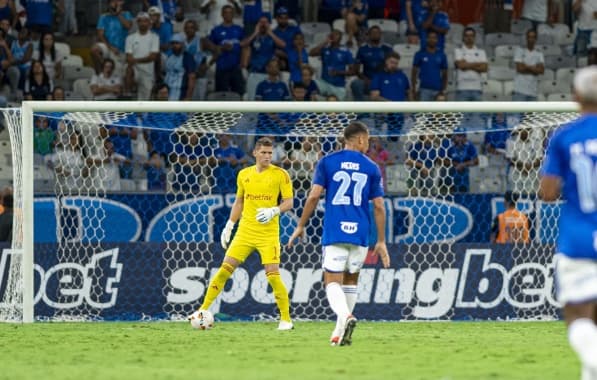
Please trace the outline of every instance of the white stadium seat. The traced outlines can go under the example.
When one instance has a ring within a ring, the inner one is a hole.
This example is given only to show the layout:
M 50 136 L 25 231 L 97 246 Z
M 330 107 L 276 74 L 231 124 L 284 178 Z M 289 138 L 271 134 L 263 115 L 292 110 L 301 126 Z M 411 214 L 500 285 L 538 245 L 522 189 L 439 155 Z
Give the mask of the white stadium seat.
M 383 32 L 399 32 L 399 25 L 395 20 L 389 19 L 369 19 L 366 24 L 370 27 L 374 26 L 378 26 L 382 31 Z
M 494 67 L 489 67 L 488 74 L 488 78 L 490 79 L 502 81 L 509 80 L 513 80 L 516 74 L 515 70 L 508 67 L 498 66 Z
M 489 79 L 483 83 L 483 93 L 487 94 L 491 94 L 502 95 L 504 94 L 502 81 L 501 82 L 497 80 Z

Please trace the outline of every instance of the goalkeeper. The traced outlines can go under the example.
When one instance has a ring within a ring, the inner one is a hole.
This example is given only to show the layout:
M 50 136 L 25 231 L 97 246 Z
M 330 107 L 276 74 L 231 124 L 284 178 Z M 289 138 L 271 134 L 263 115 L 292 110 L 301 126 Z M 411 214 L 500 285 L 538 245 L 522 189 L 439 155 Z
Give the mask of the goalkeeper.
M 236 198 L 231 210 L 230 216 L 222 233 L 221 238 L 222 247 L 227 250 L 222 264 L 216 274 L 210 282 L 199 310 L 207 310 L 219 294 L 224 288 L 226 282 L 238 266 L 255 250 L 259 252 L 266 274 L 267 279 L 273 290 L 274 297 L 281 316 L 278 330 L 289 330 L 294 328 L 290 317 L 288 292 L 280 277 L 279 268 L 281 253 L 279 235 L 279 214 L 291 209 L 293 205 L 293 193 L 292 182 L 287 172 L 283 169 L 271 164 L 273 149 L 273 142 L 267 138 L 259 138 L 256 143 L 253 153 L 256 161 L 255 165 L 245 168 L 238 173 Z M 234 225 L 240 218 L 240 223 L 234 239 L 230 242 Z

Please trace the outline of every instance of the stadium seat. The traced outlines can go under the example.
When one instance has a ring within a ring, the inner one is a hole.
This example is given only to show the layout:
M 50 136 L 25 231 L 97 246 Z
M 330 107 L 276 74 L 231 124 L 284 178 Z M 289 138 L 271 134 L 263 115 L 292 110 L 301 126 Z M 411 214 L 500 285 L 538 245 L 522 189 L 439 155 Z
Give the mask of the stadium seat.
M 486 94 L 490 94 L 503 95 L 504 93 L 502 81 L 490 79 L 484 82 L 483 83 L 483 93 Z
M 547 101 L 569 101 L 573 100 L 572 95 L 569 93 L 552 93 L 547 96 Z
M 320 58 L 318 57 L 310 57 L 312 56 L 308 57 L 308 64 L 314 69 L 315 73 L 315 78 L 320 78 L 322 73 L 322 63 Z
M 384 32 L 382 36 L 382 41 L 387 44 L 391 46 L 405 42 L 406 42 L 405 38 L 398 32 Z
M 512 34 L 506 33 L 490 33 L 485 35 L 485 46 L 488 54 L 490 51 L 490 47 L 492 48 L 499 45 L 519 45 L 519 37 Z
M 545 56 L 545 67 L 551 69 L 556 70 L 561 68 L 570 67 L 576 67 L 576 57 L 570 56 L 565 56 L 559 55 L 561 56 Z
M 568 25 L 559 23 L 551 25 L 545 24 L 539 24 L 537 28 L 537 32 L 538 36 L 545 35 L 552 35 L 555 41 L 559 40 L 568 34 L 570 34 L 570 30 Z
M 78 97 L 83 99 L 84 100 L 92 100 L 93 98 L 93 93 L 91 92 L 90 85 L 90 79 L 82 78 L 74 81 L 73 86 L 73 92 L 78 95 L 75 95 Z
M 400 35 L 405 36 L 406 36 L 407 31 L 408 29 L 408 25 L 407 21 L 404 20 L 399 22 L 399 31 Z
M 543 75 L 538 76 L 538 79 L 541 80 L 554 80 L 556 79 L 555 74 L 555 70 L 554 70 L 546 68 L 545 67 Z
M 130 179 L 122 179 L 121 177 L 120 181 L 121 191 L 128 192 L 135 191 L 137 190 L 135 181 Z
M 74 66 L 81 67 L 83 66 L 83 62 L 82 57 L 81 57 L 77 55 L 72 55 L 72 54 L 67 56 L 63 58 L 62 65 L 63 67 L 68 66 Z
M 409 177 L 409 172 L 405 165 L 401 164 L 394 165 L 388 165 L 386 168 L 386 185 L 388 193 L 404 193 L 408 192 L 407 181 Z
M 70 45 L 66 44 L 68 43 L 59 42 L 55 42 L 55 47 L 56 53 L 64 57 L 68 56 L 71 54 L 71 50 Z
M 1 165 L 3 166 L 0 166 L 0 179 L 7 180 L 8 178 L 8 180 L 12 179 L 12 168 L 13 167 Z
M 540 92 L 547 95 L 549 94 L 562 93 L 570 93 L 571 89 L 571 83 L 567 82 L 562 82 L 551 80 L 542 80 L 540 83 Z
M 412 44 L 408 44 L 404 43 L 406 44 L 397 44 L 393 46 L 393 50 L 398 53 L 401 57 L 402 61 L 403 57 L 410 56 L 412 62 L 412 59 L 416 53 L 419 49 L 419 45 Z
M 70 66 L 68 65 L 63 67 L 63 71 L 62 75 L 65 80 L 73 81 L 79 79 L 91 79 L 95 72 L 91 67 L 81 66 Z
M 8 128 L 4 127 L 1 131 L 0 129 L 0 141 L 8 141 L 10 140 L 10 136 L 9 133 Z
M 576 72 L 576 68 L 572 67 L 568 68 L 561 68 L 556 71 L 555 81 L 562 82 L 572 84 L 574 76 Z
M 309 35 L 313 36 L 319 33 L 328 33 L 328 35 L 331 31 L 331 27 L 328 23 L 320 22 L 305 22 L 307 23 L 302 23 L 301 22 L 300 27 L 302 31 L 305 35 Z
M 553 35 L 547 34 L 543 34 L 545 35 L 540 35 L 537 37 L 536 44 L 539 45 L 547 45 L 554 44 L 555 38 Z M 522 46 L 526 46 L 526 35 L 521 37 L 523 37 L 521 43 Z
M 8 140 L 0 140 L 0 155 L 7 154 L 11 154 L 11 148 L 10 141 Z
M 576 36 L 572 33 L 566 33 L 568 34 L 557 35 L 555 41 L 558 45 L 563 46 L 561 45 L 569 46 L 574 44 Z
M 513 45 L 499 45 L 495 47 L 494 53 L 494 57 L 507 59 L 511 62 L 515 52 L 517 46 Z
M 342 31 L 344 34 L 345 28 L 345 20 L 341 18 L 339 19 L 335 19 L 332 24 L 332 29 Z
M 290 82 L 290 72 L 286 71 L 281 71 L 280 74 L 280 81 L 287 84 Z
M 218 92 L 213 92 L 208 94 L 207 96 L 207 100 L 212 101 L 240 101 L 241 97 L 238 93 L 234 92 L 226 91 L 220 91 Z
M 503 87 L 504 95 L 507 96 L 511 96 L 513 92 L 513 87 L 514 81 L 503 81 Z
M 488 93 L 483 93 L 482 97 L 483 101 L 510 101 L 511 99 L 511 97 L 503 95 Z
M 191 11 L 187 12 L 185 11 L 184 15 L 186 20 L 193 20 L 200 24 L 203 19 L 203 14 L 200 12 L 193 12 Z
M 329 32 L 321 32 L 312 36 L 313 47 L 314 46 L 316 46 L 327 40 L 329 35 Z
M 577 62 L 577 64 L 572 66 L 580 67 L 584 67 L 588 65 L 588 57 L 578 57 Z
M 462 41 L 462 35 L 465 27 L 461 24 L 457 23 L 450 23 L 450 28 L 446 36 L 446 40 L 452 42 L 456 44 L 460 44 Z
M 513 80 L 516 74 L 515 70 L 508 67 L 498 66 L 494 66 L 496 67 L 489 67 L 488 72 L 488 78 L 491 79 L 500 81 Z
M 512 59 L 508 57 L 502 57 L 494 56 L 496 57 L 488 58 L 488 63 L 489 67 L 497 66 L 506 67 L 510 67 L 512 62 Z M 506 45 L 504 46 L 508 46 L 510 45 Z
M 528 30 L 532 28 L 532 22 L 528 20 L 520 19 L 515 19 L 511 21 L 511 32 L 512 34 L 521 35 L 525 35 Z
M 377 25 L 382 31 L 383 32 L 399 32 L 399 24 L 395 20 L 389 19 L 368 19 L 366 24 L 370 27 Z M 453 25 L 453 24 L 449 25 L 452 29 Z
M 536 46 L 537 50 L 541 51 L 543 53 L 544 57 L 551 56 L 559 56 L 563 53 L 559 45 L 553 44 L 542 44 Z

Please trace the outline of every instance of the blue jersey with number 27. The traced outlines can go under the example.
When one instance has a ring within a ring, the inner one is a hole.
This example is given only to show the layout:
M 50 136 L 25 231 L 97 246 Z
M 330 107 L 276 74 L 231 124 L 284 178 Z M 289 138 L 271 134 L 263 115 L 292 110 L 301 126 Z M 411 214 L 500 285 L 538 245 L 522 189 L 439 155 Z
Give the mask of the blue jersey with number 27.
M 588 258 L 597 260 L 597 115 L 586 115 L 556 131 L 550 141 L 542 169 L 542 175 L 560 177 L 562 181 L 562 195 L 566 201 L 562 206 L 559 223 L 558 252 L 573 258 Z
M 368 246 L 369 227 L 370 223 L 369 200 L 383 196 L 383 186 L 379 167 L 365 155 L 359 152 L 351 150 L 344 150 L 330 154 L 320 160 L 315 171 L 313 183 L 325 187 L 325 207 L 323 236 L 322 241 L 323 245 L 328 245 L 346 243 L 362 246 Z

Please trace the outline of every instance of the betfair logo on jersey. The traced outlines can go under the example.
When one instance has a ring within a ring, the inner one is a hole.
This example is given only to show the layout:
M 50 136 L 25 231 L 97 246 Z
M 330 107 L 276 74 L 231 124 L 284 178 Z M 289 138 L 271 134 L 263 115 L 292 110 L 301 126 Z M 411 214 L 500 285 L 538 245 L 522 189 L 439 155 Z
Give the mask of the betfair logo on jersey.
M 342 162 L 341 165 L 341 169 L 348 170 L 359 170 L 360 166 L 360 164 L 359 163 L 349 162 Z
M 342 231 L 348 234 L 353 234 L 357 232 L 358 230 L 358 223 L 354 222 L 340 222 L 340 226 Z
M 273 197 L 272 195 L 264 194 L 246 194 L 245 196 L 245 200 L 256 201 L 270 201 L 274 198 Z

